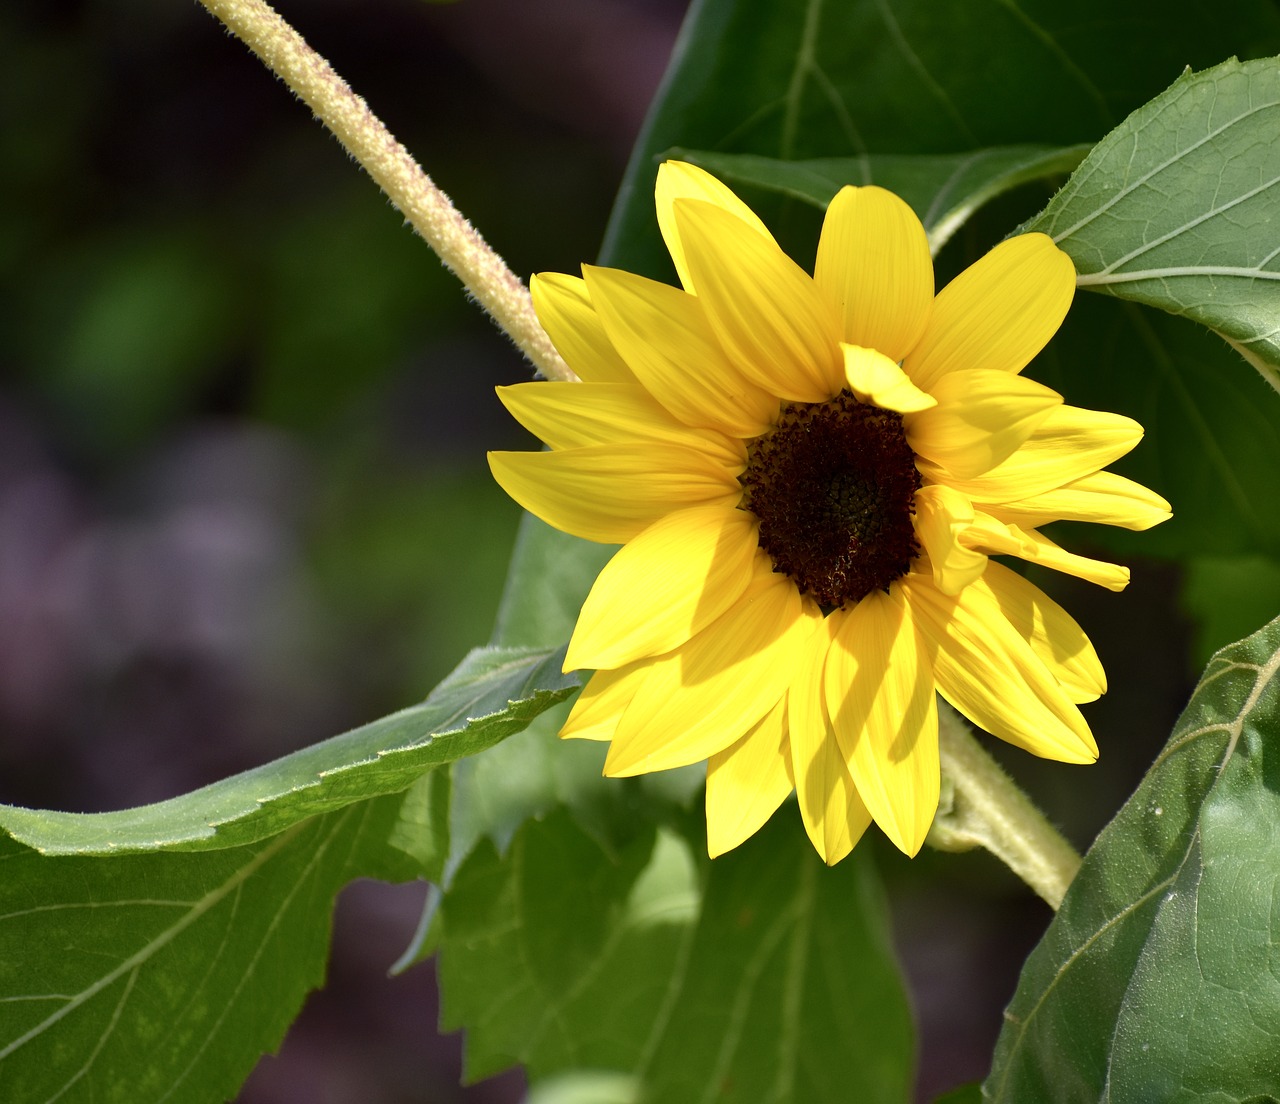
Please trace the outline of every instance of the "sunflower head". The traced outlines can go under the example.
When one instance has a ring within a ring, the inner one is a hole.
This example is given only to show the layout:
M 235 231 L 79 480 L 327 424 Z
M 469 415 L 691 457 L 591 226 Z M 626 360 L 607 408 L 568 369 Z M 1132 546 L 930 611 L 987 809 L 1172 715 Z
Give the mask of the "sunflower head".
M 539 318 L 581 383 L 534 383 L 499 389 L 504 404 L 550 451 L 490 454 L 494 477 L 521 505 L 558 529 L 622 547 L 598 577 L 580 613 L 565 665 L 594 671 L 564 727 L 563 736 L 609 741 L 606 774 L 629 775 L 707 761 L 708 846 L 713 855 L 739 845 L 794 791 L 809 838 L 829 864 L 848 853 L 872 819 L 908 855 L 918 851 L 938 806 L 937 694 L 980 727 L 1037 755 L 1083 764 L 1097 758 L 1096 744 L 1077 707 L 1105 691 L 1105 677 L 1086 635 L 1063 609 L 994 556 L 1015 557 L 1121 590 L 1128 569 L 1068 553 L 1038 531 L 1051 521 L 1076 520 L 1144 529 L 1170 516 L 1163 498 L 1104 468 L 1138 443 L 1142 428 L 1128 418 L 1064 405 L 1061 395 L 1019 374 L 1060 326 L 1073 296 L 1072 261 L 1044 234 L 1021 235 L 1003 242 L 936 294 L 926 232 L 904 201 L 877 186 L 842 188 L 827 209 L 812 277 L 787 257 L 761 221 L 723 183 L 692 165 L 668 161 L 657 175 L 658 221 L 682 284 L 678 289 L 618 270 L 586 267 L 582 276 L 536 276 L 531 287 Z

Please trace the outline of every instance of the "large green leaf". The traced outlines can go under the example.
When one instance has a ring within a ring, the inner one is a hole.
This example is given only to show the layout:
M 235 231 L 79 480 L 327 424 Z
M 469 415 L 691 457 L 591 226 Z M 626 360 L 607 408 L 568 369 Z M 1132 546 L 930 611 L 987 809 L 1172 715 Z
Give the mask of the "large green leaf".
M 1199 74 L 1184 73 L 1167 91 L 1131 114 L 1098 145 L 1044 212 L 1026 227 L 1052 236 L 1075 261 L 1080 285 L 1147 304 L 1199 321 L 1228 338 L 1276 387 L 1280 381 L 1280 227 L 1280 59 L 1241 62 L 1231 60 Z
M 571 695 L 578 685 L 577 677 L 560 674 L 563 650 L 490 648 L 475 650 L 423 703 L 194 792 L 153 805 L 111 813 L 79 814 L 0 807 L 0 827 L 19 841 L 45 854 L 116 854 L 165 850 L 204 850 L 231 847 L 275 836 L 305 819 L 367 799 L 404 790 L 431 769 L 490 747 L 522 728 L 545 709 Z
M 276 1047 L 308 991 L 324 981 L 334 894 L 358 875 L 400 880 L 415 875 L 417 865 L 387 846 L 402 799 L 397 795 L 315 817 L 269 839 L 243 846 L 191 854 L 152 853 L 107 857 L 45 856 L 0 836 L 0 1009 L 0 1099 L 17 1102 L 58 1100 L 64 1104 L 158 1104 L 162 1101 L 221 1101 L 230 1098 L 261 1054 Z
M 824 158 L 790 162 L 751 154 L 729 154 L 674 148 L 669 156 L 699 165 L 735 187 L 745 185 L 791 197 L 824 211 L 838 190 L 845 185 L 875 184 L 896 193 L 914 209 L 928 233 L 931 251 L 935 255 L 978 208 L 1001 194 L 1023 184 L 1071 172 L 1090 149 L 1086 144 L 1061 148 L 1042 146 L 999 147 L 960 154 L 934 155 L 869 154 L 854 158 Z
M 577 688 L 576 678 L 559 674 L 563 651 L 486 649 L 474 652 L 423 704 L 183 797 L 120 813 L 78 815 L 10 808 L 1 811 L 0 941 L 22 952 L 0 955 L 0 1099 L 139 1102 L 169 1100 L 220 1101 L 229 1097 L 260 1055 L 278 1044 L 307 991 L 323 981 L 334 894 L 355 877 L 440 877 L 445 852 L 444 775 L 432 768 L 492 746 Z
M 1162 754 L 1128 803 L 1099 837 L 1043 940 L 1029 959 L 1006 1018 L 984 1094 L 992 1101 L 1127 1101 L 1274 1100 L 1280 1092 L 1280 975 L 1276 949 L 1280 944 L 1280 672 L 1279 620 L 1214 657 Z
M 1042 144 L 1061 147 L 1096 141 L 1142 103 L 1161 92 L 1185 66 L 1208 67 L 1231 55 L 1253 57 L 1280 52 L 1280 15 L 1267 0 L 1239 0 L 1226 12 L 1193 0 L 1078 0 L 1025 0 L 1017 5 L 986 0 L 858 0 L 833 5 L 820 0 L 705 0 L 694 5 L 671 69 L 632 158 L 606 242 L 606 261 L 652 275 L 668 271 L 650 202 L 657 156 L 672 147 L 754 154 L 785 160 L 888 154 L 945 154 L 1000 146 Z
M 710 863 L 671 827 L 650 828 L 619 851 L 606 850 L 562 812 L 522 827 L 503 860 L 487 845 L 477 848 L 458 871 L 438 917 L 444 1026 L 468 1028 L 467 1074 L 477 1078 L 523 1061 L 535 1082 L 571 1070 L 613 1071 L 631 1078 L 628 1096 L 611 1080 L 619 1099 L 658 1101 L 887 1101 L 906 1100 L 910 1085 L 910 1022 L 899 978 L 890 963 L 883 902 L 864 853 L 829 871 L 812 852 L 793 816 L 782 815 L 739 851 Z

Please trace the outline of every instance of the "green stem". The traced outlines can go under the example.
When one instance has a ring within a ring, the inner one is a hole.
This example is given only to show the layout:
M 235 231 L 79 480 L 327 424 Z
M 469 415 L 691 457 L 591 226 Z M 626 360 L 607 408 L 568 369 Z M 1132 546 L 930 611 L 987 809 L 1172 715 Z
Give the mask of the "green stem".
M 527 288 L 468 222 L 361 99 L 285 20 L 262 0 L 201 0 L 204 6 L 241 40 L 304 101 L 375 181 L 447 266 L 547 379 L 576 380 L 537 321 Z
M 1056 910 L 1081 863 L 1081 857 L 974 738 L 965 721 L 950 708 L 940 702 L 939 735 L 944 788 L 943 800 L 927 841 L 941 850 L 958 851 L 981 845 L 995 855 Z

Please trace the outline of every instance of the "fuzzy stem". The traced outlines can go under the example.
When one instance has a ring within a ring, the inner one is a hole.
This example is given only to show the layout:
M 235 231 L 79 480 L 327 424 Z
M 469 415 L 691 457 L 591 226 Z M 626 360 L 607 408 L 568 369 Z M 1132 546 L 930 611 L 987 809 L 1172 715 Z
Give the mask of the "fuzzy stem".
M 527 288 L 452 204 L 370 109 L 289 24 L 262 0 L 201 0 L 202 4 L 245 44 L 302 99 L 376 182 L 437 255 L 547 379 L 570 380 L 577 379 L 553 347 L 537 319 Z
M 944 789 L 943 800 L 927 841 L 941 850 L 958 851 L 981 845 L 994 854 L 1056 910 L 1082 861 L 1079 855 L 975 739 L 964 721 L 946 705 L 940 702 L 939 733 Z

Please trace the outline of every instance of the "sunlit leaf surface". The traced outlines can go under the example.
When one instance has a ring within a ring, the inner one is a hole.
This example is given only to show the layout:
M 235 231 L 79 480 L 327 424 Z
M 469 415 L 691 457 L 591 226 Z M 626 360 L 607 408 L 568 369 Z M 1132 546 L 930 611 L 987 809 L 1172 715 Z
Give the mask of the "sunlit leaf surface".
M 0 1048 L 0 1099 L 16 1102 L 159 1104 L 163 1101 L 220 1101 L 230 1098 L 262 1053 L 275 1049 L 308 990 L 323 983 L 334 895 L 348 880 L 363 875 L 395 879 L 413 876 L 413 865 L 386 847 L 400 800 L 394 796 L 311 819 L 279 835 L 247 846 L 190 854 L 145 854 L 108 857 L 45 857 L 7 839 L 0 844 Z
M 1280 358 L 1280 143 L 1280 60 L 1266 59 L 1243 63 L 1232 60 L 1201 73 L 1184 75 L 1160 96 L 1138 109 L 1096 147 L 1065 187 L 1028 227 L 1049 234 L 1074 258 L 1081 286 L 1141 302 L 1199 321 L 1222 334 L 1275 385 Z
M 606 851 L 562 812 L 521 828 L 503 860 L 487 845 L 476 850 L 459 871 L 442 908 L 439 933 L 445 1025 L 468 1028 L 467 1072 L 475 1078 L 523 1061 L 536 1081 L 572 1069 L 618 1071 L 632 1076 L 636 1101 L 905 1101 L 910 1088 L 911 1029 L 899 978 L 889 962 L 883 903 L 865 854 L 828 870 L 810 849 L 790 809 L 739 851 L 710 863 L 669 827 L 642 833 L 620 851 Z

